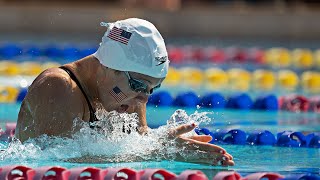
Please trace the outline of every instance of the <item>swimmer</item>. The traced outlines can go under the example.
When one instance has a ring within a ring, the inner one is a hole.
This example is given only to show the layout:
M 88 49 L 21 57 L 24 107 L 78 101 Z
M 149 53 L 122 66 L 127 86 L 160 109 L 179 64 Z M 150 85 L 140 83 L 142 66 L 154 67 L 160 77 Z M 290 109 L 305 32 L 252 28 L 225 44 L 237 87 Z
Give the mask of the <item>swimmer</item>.
M 72 132 L 73 124 L 73 120 L 77 118 L 89 123 L 90 127 L 94 128 L 94 122 L 98 121 L 94 113 L 97 109 L 102 108 L 109 112 L 114 111 L 121 113 L 136 113 L 139 117 L 139 126 L 138 131 L 142 134 L 146 133 L 147 129 L 146 112 L 146 105 L 149 95 L 159 88 L 167 74 L 169 63 L 168 56 L 164 41 L 161 35 L 153 24 L 144 20 L 135 18 L 131 18 L 111 23 L 102 23 L 101 25 L 106 26 L 107 30 L 103 37 L 99 48 L 95 53 L 84 58 L 57 68 L 50 68 L 41 73 L 33 82 L 29 88 L 26 96 L 21 105 L 17 123 L 16 136 L 22 143 L 30 138 L 35 138 L 46 133 L 49 136 L 70 137 Z M 183 146 L 191 151 L 203 152 L 206 156 L 201 158 L 193 157 L 181 157 L 176 160 L 206 164 L 230 166 L 234 165 L 233 157 L 221 147 L 207 143 L 211 140 L 211 136 L 196 136 L 187 138 L 187 137 L 180 136 L 195 129 L 195 124 L 190 125 L 183 125 L 172 131 L 171 135 L 175 137 L 179 145 Z

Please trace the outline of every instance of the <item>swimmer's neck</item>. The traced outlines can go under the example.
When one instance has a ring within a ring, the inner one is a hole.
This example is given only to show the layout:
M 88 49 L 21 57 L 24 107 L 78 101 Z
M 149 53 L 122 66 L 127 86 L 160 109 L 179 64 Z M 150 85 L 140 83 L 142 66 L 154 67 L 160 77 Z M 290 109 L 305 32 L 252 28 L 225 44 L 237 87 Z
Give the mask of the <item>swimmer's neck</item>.
M 99 99 L 99 93 L 98 91 L 99 81 L 103 81 L 100 79 L 103 78 L 109 77 L 105 74 L 107 73 L 104 66 L 100 63 L 98 59 L 92 55 L 88 56 L 74 62 L 64 65 L 66 67 L 74 73 L 81 85 L 84 90 L 88 96 L 89 100 L 94 104 L 100 104 Z

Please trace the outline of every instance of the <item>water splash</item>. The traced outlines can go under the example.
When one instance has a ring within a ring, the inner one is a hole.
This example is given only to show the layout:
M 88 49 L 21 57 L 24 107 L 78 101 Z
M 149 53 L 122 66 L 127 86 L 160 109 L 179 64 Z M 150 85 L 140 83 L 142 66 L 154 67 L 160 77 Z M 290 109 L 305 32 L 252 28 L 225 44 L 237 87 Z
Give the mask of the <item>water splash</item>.
M 186 150 L 177 145 L 175 139 L 168 137 L 168 133 L 171 129 L 181 125 L 194 123 L 198 125 L 202 123 L 208 123 L 211 121 L 206 112 L 202 113 L 195 112 L 189 116 L 184 110 L 177 110 L 171 117 L 167 124 L 156 129 L 149 129 L 147 135 L 141 135 L 137 130 L 139 119 L 136 113 L 130 114 L 113 112 L 107 112 L 104 110 L 98 110 L 96 114 L 98 121 L 93 123 L 96 128 L 90 128 L 89 124 L 79 119 L 74 119 L 73 130 L 73 134 L 71 138 L 51 137 L 44 135 L 34 139 L 31 139 L 23 143 L 16 139 L 9 143 L 6 149 L 0 152 L 0 160 L 5 164 L 10 162 L 21 163 L 21 164 L 32 161 L 57 161 L 97 163 L 126 162 L 156 160 L 154 161 L 166 160 L 174 160 L 178 153 L 182 153 Z M 184 136 L 195 135 L 193 132 Z
M 211 114 L 213 113 L 209 112 L 199 112 L 197 111 L 189 116 L 186 112 L 185 110 L 179 109 L 175 111 L 167 122 L 168 129 L 169 128 L 175 128 L 181 125 L 187 124 L 191 124 L 193 123 L 197 126 L 199 126 L 201 124 L 208 124 L 211 122 L 211 118 L 210 118 L 206 115 Z M 194 135 L 196 135 L 195 134 L 192 130 L 192 132 L 185 134 L 189 136 Z

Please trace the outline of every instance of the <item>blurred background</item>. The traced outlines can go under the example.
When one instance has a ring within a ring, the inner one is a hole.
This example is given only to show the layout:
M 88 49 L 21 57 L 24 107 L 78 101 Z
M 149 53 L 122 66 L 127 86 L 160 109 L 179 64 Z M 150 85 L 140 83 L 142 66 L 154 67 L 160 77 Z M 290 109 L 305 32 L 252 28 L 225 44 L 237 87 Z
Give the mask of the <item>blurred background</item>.
M 75 140 L 69 145 L 68 141 L 58 148 L 56 138 L 51 142 L 41 138 L 39 142 L 47 142 L 55 147 L 43 150 L 43 146 L 28 144 L 23 147 L 17 140 L 7 146 L 5 142 L 13 137 L 21 103 L 28 91 L 28 88 L 37 75 L 46 69 L 74 61 L 94 53 L 98 47 L 107 27 L 100 26 L 100 22 L 111 22 L 132 17 L 145 19 L 153 23 L 158 28 L 165 40 L 171 64 L 168 75 L 161 87 L 150 96 L 146 114 L 149 127 L 156 128 L 169 122 L 173 124 L 177 122 L 201 123 L 198 133 L 210 135 L 214 139 L 209 143 L 221 143 L 235 159 L 236 165 L 230 169 L 245 174 L 262 171 L 296 175 L 305 174 L 319 175 L 320 119 L 320 0 L 89 0 L 0 0 L 0 149 L 9 149 L 0 151 L 0 166 L 15 163 L 19 163 L 33 167 L 48 165 L 75 167 L 89 164 L 74 163 L 78 154 L 100 155 L 100 144 L 91 144 L 82 146 L 88 137 L 80 141 L 80 147 Z M 200 169 L 210 175 L 224 169 L 207 166 L 177 164 L 171 161 L 165 161 L 162 166 L 158 163 L 118 164 L 114 167 L 126 166 L 140 169 L 154 167 L 159 168 L 163 167 L 174 172 L 190 169 Z M 263 146 L 259 147 L 241 146 L 241 145 L 266 145 L 300 147 L 301 149 Z M 134 146 L 121 143 L 119 153 Z M 117 152 L 118 147 L 114 146 L 110 152 Z M 95 167 L 109 166 L 103 162 Z M 242 144 L 239 146 L 230 146 L 226 144 Z M 143 146 L 147 141 L 138 142 Z M 302 179 L 309 176 L 298 176 Z M 126 139 L 122 142 L 132 142 Z M 173 152 L 171 146 L 168 151 Z
M 153 22 L 162 34 L 166 42 L 171 63 L 169 74 L 160 91 L 150 98 L 149 104 L 157 106 L 171 106 L 196 107 L 197 105 L 214 108 L 254 109 L 271 111 L 279 109 L 296 112 L 320 112 L 320 22 L 320 1 L 314 0 L 118 0 L 58 0 L 54 1 L 42 0 L 0 0 L 0 110 L 4 119 L 7 114 L 16 114 L 29 86 L 35 77 L 46 68 L 53 67 L 79 59 L 95 52 L 106 29 L 100 26 L 100 22 L 110 22 L 131 17 L 142 18 Z M 11 113 L 7 111 L 8 104 L 15 104 L 15 112 Z

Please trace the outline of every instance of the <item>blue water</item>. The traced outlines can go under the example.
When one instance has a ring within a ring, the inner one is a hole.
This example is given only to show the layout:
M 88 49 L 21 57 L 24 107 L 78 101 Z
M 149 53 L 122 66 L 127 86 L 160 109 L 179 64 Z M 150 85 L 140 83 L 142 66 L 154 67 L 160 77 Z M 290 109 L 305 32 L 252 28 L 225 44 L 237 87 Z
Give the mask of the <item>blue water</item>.
M 72 162 L 67 158 L 62 155 L 51 155 L 60 152 L 53 149 L 45 152 L 30 146 L 24 146 L 17 148 L 11 148 L 12 151 L 18 151 L 8 153 L 4 160 L 0 162 L 0 166 L 11 164 L 22 164 L 32 167 L 36 167 L 50 165 L 57 165 L 69 168 L 81 166 L 93 166 L 102 168 L 109 167 L 129 167 L 138 170 L 149 168 L 164 168 L 177 174 L 187 169 L 198 169 L 203 171 L 208 177 L 212 177 L 218 172 L 222 170 L 234 170 L 243 175 L 259 171 L 268 171 L 277 172 L 283 175 L 297 173 L 305 173 L 320 174 L 320 149 L 312 148 L 296 148 L 265 146 L 233 145 L 222 145 L 229 153 L 233 155 L 236 165 L 232 167 L 221 167 L 172 161 L 155 161 L 106 163 L 102 161 L 98 163 Z M 185 109 L 189 115 L 196 111 L 201 112 L 211 112 L 207 115 L 212 119 L 208 124 L 200 124 L 201 127 L 206 127 L 211 130 L 224 129 L 240 129 L 249 132 L 256 130 L 268 130 L 274 133 L 280 132 L 286 130 L 310 132 L 320 132 L 320 115 L 312 113 L 303 113 L 299 114 L 286 112 L 270 112 L 226 110 L 192 109 Z M 177 108 L 172 107 L 168 108 L 152 107 L 148 107 L 147 114 L 148 121 L 151 128 L 156 128 L 160 125 L 165 125 L 167 121 Z M 0 125 L 3 126 L 5 122 L 12 122 L 16 121 L 19 104 L 3 105 L 0 105 Z M 8 144 L 2 143 L 0 147 L 7 150 Z M 77 146 L 72 150 L 77 152 Z M 25 156 L 30 153 L 30 156 Z

